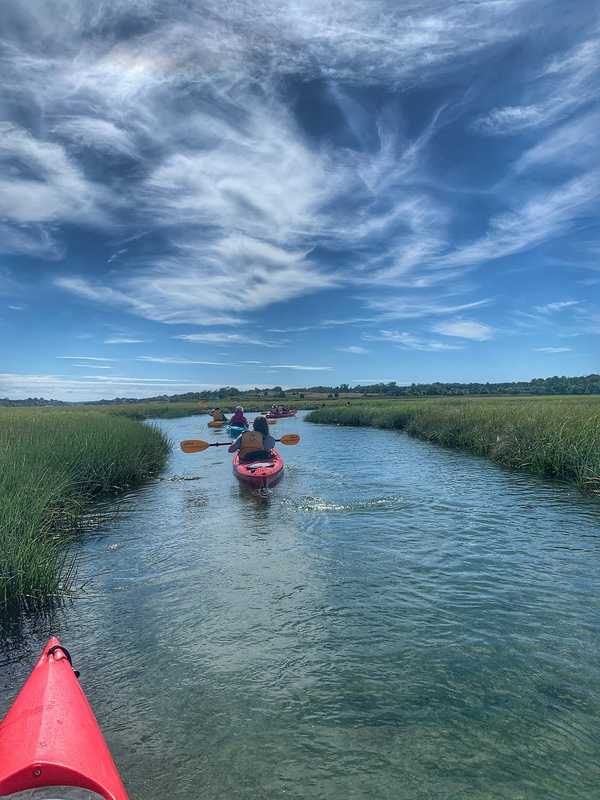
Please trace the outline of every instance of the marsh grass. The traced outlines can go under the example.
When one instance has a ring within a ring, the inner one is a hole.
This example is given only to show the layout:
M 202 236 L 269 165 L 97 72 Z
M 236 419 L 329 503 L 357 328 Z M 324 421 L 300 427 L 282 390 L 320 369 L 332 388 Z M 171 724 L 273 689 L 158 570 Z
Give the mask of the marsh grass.
M 119 492 L 137 484 L 156 472 L 164 463 L 170 445 L 159 430 L 126 418 L 95 411 L 72 411 L 41 409 L 0 409 L 0 604 L 32 605 L 70 591 L 75 577 L 75 560 L 66 544 L 77 527 L 90 500 L 96 496 Z
M 548 397 L 544 398 L 480 398 L 405 400 L 374 404 L 368 402 L 326 407 L 311 413 L 306 419 L 313 422 L 386 428 L 403 430 L 410 434 L 444 446 L 459 448 L 487 457 L 504 466 L 529 472 L 536 475 L 575 482 L 582 491 L 600 496 L 600 397 Z

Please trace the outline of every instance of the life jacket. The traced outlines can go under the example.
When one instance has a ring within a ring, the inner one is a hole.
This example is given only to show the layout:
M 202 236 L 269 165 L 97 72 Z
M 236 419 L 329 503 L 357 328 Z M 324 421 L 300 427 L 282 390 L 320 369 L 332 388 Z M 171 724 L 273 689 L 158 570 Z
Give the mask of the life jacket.
M 240 461 L 252 453 L 256 452 L 260 452 L 264 450 L 263 438 L 263 434 L 257 431 L 247 431 L 242 434 L 241 439 L 239 453 Z

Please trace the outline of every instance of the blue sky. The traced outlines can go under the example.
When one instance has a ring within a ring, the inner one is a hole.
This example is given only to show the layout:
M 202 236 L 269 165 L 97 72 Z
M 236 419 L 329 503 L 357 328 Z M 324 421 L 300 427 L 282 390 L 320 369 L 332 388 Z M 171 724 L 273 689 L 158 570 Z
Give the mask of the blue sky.
M 0 397 L 45 396 L 71 400 L 149 395 L 223 386 L 288 386 L 386 381 L 512 380 L 600 371 L 600 6 L 545 0 L 348 0 L 330 5 L 319 0 L 188 1 L 148 0 L 6 0 L 0 30 Z

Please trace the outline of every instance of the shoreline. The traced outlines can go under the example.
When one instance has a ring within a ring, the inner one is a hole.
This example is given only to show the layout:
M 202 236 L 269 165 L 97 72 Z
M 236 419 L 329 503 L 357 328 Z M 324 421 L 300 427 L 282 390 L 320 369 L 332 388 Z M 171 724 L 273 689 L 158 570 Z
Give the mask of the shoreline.
M 533 475 L 575 483 L 581 492 L 596 497 L 600 497 L 600 399 L 576 397 L 546 400 L 540 398 L 464 399 L 434 399 L 411 401 L 393 401 L 375 406 L 367 402 L 322 408 L 308 414 L 306 420 L 313 423 L 401 430 L 412 436 L 447 447 L 459 449 L 488 458 L 497 464 Z

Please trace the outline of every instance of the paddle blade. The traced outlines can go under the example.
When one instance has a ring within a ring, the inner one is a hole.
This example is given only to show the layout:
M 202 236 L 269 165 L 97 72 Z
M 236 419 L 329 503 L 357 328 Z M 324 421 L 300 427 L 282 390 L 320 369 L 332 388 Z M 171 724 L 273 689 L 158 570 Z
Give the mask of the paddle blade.
M 209 443 L 201 440 L 184 440 L 180 442 L 181 450 L 186 453 L 192 453 L 201 452 L 205 450 L 211 446 Z
M 296 434 L 287 434 L 283 436 L 277 441 L 285 445 L 297 445 L 300 441 L 300 436 Z

